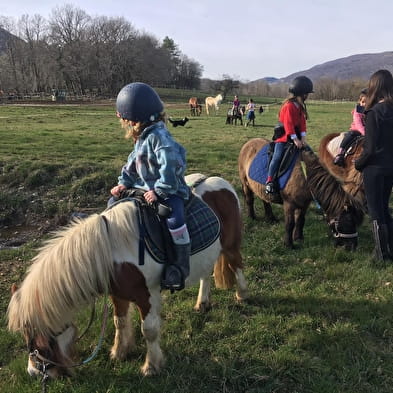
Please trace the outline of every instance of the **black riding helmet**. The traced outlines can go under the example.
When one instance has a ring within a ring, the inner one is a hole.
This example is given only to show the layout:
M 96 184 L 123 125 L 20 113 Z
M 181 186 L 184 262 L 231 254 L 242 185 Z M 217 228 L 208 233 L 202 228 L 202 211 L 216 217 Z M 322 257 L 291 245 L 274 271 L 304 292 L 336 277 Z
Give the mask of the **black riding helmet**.
M 312 82 L 308 77 L 304 76 L 297 76 L 291 83 L 289 87 L 289 92 L 291 93 L 295 96 L 299 96 L 304 95 L 309 93 L 313 93 L 313 84 Z
M 157 120 L 164 107 L 160 98 L 154 89 L 150 86 L 144 83 L 136 82 L 127 85 L 122 88 L 118 94 L 116 103 L 116 107 L 118 115 L 121 118 L 137 122 L 145 122 Z

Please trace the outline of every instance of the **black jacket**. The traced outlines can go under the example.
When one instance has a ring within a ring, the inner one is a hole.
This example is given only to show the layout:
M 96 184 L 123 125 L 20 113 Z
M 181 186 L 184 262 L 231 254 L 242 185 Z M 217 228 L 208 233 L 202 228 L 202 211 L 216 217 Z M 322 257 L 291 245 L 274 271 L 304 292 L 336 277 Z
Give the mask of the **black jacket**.
M 366 166 L 372 166 L 384 169 L 393 170 L 393 105 L 383 102 L 376 104 L 366 112 L 365 140 L 363 152 L 355 162 L 355 168 L 361 172 Z

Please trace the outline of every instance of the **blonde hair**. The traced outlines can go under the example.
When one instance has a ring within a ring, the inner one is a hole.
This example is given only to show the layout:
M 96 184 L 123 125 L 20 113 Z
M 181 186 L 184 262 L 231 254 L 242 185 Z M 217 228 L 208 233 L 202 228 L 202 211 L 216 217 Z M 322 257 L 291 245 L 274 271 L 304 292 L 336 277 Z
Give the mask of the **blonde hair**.
M 151 125 L 160 121 L 166 121 L 165 117 L 165 113 L 163 112 L 158 116 L 157 120 L 153 121 L 143 122 L 138 122 L 134 124 L 133 125 L 131 120 L 124 119 L 120 119 L 120 122 L 121 126 L 125 131 L 125 138 L 128 139 L 133 139 L 134 143 L 136 142 L 142 133 L 144 129 Z

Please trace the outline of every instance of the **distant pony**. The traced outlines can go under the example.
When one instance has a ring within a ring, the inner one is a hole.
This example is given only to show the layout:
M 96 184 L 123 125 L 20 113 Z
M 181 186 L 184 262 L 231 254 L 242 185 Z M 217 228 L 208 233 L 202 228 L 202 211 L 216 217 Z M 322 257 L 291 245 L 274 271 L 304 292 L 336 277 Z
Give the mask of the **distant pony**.
M 202 106 L 199 101 L 197 97 L 191 97 L 189 100 L 190 112 L 191 116 L 200 116 L 202 112 Z
M 209 107 L 210 109 L 214 108 L 215 110 L 215 114 L 217 114 L 219 108 L 219 104 L 222 102 L 223 98 L 224 97 L 220 94 L 219 94 L 215 97 L 208 97 L 205 99 L 206 111 L 207 115 L 210 115 L 209 111 Z

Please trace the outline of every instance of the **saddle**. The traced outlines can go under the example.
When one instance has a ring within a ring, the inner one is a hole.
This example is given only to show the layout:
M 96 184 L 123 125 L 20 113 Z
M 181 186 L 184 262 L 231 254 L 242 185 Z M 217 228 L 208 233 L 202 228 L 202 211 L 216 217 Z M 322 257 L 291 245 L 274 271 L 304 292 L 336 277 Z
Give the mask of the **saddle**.
M 137 208 L 140 237 L 139 242 L 139 264 L 144 265 L 144 252 L 146 249 L 155 261 L 162 264 L 166 264 L 175 259 L 175 254 L 173 241 L 166 223 L 166 218 L 171 214 L 171 208 L 161 201 L 154 204 L 148 204 L 143 197 L 145 191 L 138 189 L 128 189 L 122 193 L 119 200 L 109 207 L 110 209 L 117 204 L 127 201 L 133 201 Z M 192 255 L 210 246 L 220 236 L 220 225 L 217 217 L 207 204 L 190 192 L 190 197 L 185 203 L 185 214 L 187 227 L 191 238 L 191 255 Z
M 283 154 L 278 171 L 277 170 L 276 178 L 280 177 L 290 169 L 292 163 L 295 156 L 298 152 L 298 150 L 294 143 L 286 143 Z M 269 144 L 269 148 L 267 153 L 268 155 L 268 163 L 270 164 L 274 151 L 275 144 L 276 143 L 272 142 Z

